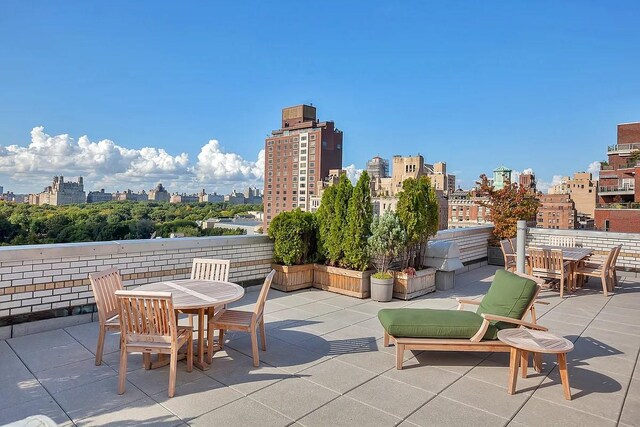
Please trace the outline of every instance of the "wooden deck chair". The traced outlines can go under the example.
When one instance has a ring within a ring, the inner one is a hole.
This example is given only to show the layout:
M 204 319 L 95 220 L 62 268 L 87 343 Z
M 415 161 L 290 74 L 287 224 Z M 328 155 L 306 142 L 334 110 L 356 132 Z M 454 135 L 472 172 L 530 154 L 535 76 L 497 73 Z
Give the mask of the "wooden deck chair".
M 228 281 L 229 276 L 230 264 L 229 260 L 216 259 L 194 258 L 193 261 L 190 278 L 192 280 L 221 281 Z M 188 314 L 189 324 L 193 328 L 193 315 L 198 315 L 198 310 L 181 310 L 180 313 Z M 204 327 L 204 319 L 199 320 L 199 326 Z M 208 314 L 213 315 L 213 310 Z
M 187 371 L 191 373 L 193 365 L 193 338 L 192 327 L 178 327 L 176 313 L 174 309 L 172 296 L 170 292 L 159 292 L 127 291 L 121 290 L 116 292 L 121 322 L 121 349 L 119 373 L 119 386 L 118 393 L 123 394 L 125 389 L 128 353 L 134 352 L 166 354 L 170 354 L 170 366 L 168 396 L 173 397 L 175 393 L 178 351 L 183 345 L 187 344 Z
M 378 317 L 384 329 L 384 346 L 388 346 L 392 341 L 396 345 L 396 369 L 402 369 L 405 350 L 447 351 L 467 351 L 510 352 L 510 347 L 497 339 L 497 332 L 503 328 L 522 327 L 546 331 L 547 329 L 537 324 L 534 303 L 544 281 L 527 275 L 498 270 L 486 295 L 481 301 L 458 299 L 458 310 L 418 309 L 404 308 L 379 310 Z M 478 305 L 476 312 L 463 310 L 465 305 Z M 536 357 L 534 362 L 537 370 L 541 367 L 540 358 Z M 531 315 L 531 321 L 523 320 L 527 315 Z
M 253 363 L 255 367 L 259 367 L 259 355 L 257 343 L 258 328 L 260 334 L 262 351 L 266 351 L 266 337 L 264 321 L 264 308 L 268 293 L 274 276 L 276 272 L 272 270 L 265 279 L 256 303 L 252 312 L 236 310 L 223 310 L 218 313 L 209 322 L 208 328 L 211 334 L 214 329 L 219 330 L 219 345 L 221 349 L 224 348 L 224 334 L 226 330 L 230 330 L 248 332 L 251 334 L 251 340 Z M 213 339 L 208 339 L 208 360 L 210 364 L 213 353 Z
M 505 269 L 512 272 L 516 270 L 516 255 L 509 240 L 504 239 L 500 241 L 500 243 L 504 259 Z
M 563 298 L 565 283 L 569 291 L 571 280 L 571 263 L 563 260 L 563 254 L 561 249 L 546 249 L 531 247 L 528 250 L 528 263 L 529 275 L 536 277 L 548 279 L 555 279 L 559 280 L 560 297 Z
M 576 245 L 576 241 L 575 237 L 569 236 L 557 236 L 551 235 L 553 236 L 549 236 L 549 245 L 553 246 L 566 247 L 575 247 Z
M 120 331 L 120 325 L 117 300 L 115 292 L 123 289 L 121 277 L 116 268 L 109 268 L 109 269 L 94 273 L 89 274 L 89 278 L 98 311 L 99 331 L 97 346 L 95 357 L 95 365 L 101 365 L 104 348 L 104 342 L 107 330 Z
M 588 262 L 583 265 L 578 266 L 575 273 L 579 276 L 588 277 L 599 277 L 601 280 L 604 296 L 608 296 L 608 291 L 612 291 L 615 285 L 613 282 L 615 280 L 615 272 L 612 272 L 612 269 L 615 269 L 615 258 L 622 246 L 618 246 L 611 249 L 605 261 L 600 263 L 594 262 Z

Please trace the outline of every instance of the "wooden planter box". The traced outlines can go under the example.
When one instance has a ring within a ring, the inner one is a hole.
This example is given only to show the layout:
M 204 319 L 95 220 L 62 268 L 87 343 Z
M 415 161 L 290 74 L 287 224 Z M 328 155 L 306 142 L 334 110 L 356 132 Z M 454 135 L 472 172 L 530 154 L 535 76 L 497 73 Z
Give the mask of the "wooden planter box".
M 370 280 L 371 274 L 375 271 L 371 270 L 363 272 L 323 265 L 319 264 L 315 264 L 314 271 L 314 287 L 321 289 L 346 295 L 359 298 L 368 298 L 370 295 Z
M 394 282 L 393 297 L 396 298 L 407 300 L 435 291 L 436 289 L 435 281 L 436 269 L 432 268 L 426 268 L 428 269 L 418 270 L 414 276 L 410 276 L 402 272 L 395 272 L 394 277 Z
M 312 287 L 314 280 L 314 264 L 308 264 L 289 266 L 275 264 L 271 264 L 272 269 L 277 270 L 271 286 L 276 289 L 286 292 Z

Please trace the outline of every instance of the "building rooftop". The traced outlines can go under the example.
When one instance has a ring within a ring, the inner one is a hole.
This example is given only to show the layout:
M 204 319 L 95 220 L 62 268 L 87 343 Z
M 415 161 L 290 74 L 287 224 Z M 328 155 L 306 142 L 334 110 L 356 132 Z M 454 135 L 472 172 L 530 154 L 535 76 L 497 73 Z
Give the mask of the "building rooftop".
M 211 370 L 187 372 L 183 361 L 178 366 L 176 397 L 167 399 L 168 368 L 144 371 L 140 355 L 130 355 L 126 394 L 117 395 L 118 335 L 108 336 L 103 365 L 93 365 L 98 323 L 86 323 L 0 341 L 0 422 L 10 422 L 38 412 L 49 416 L 62 425 L 276 425 L 350 425 L 456 425 L 472 423 L 479 425 L 571 425 L 592 426 L 637 425 L 640 408 L 640 368 L 637 363 L 640 346 L 640 280 L 627 276 L 621 277 L 621 289 L 607 299 L 600 293 L 598 280 L 588 282 L 587 287 L 561 300 L 556 291 L 543 291 L 540 298 L 551 304 L 539 307 L 539 323 L 574 342 L 575 350 L 568 355 L 573 401 L 564 401 L 557 368 L 551 357 L 544 356 L 543 373 L 519 379 L 516 395 L 507 395 L 508 354 L 406 351 L 405 369 L 395 370 L 395 349 L 382 346 L 382 329 L 375 315 L 383 307 L 401 307 L 454 309 L 456 297 L 479 299 L 487 292 L 495 267 L 482 267 L 456 276 L 455 290 L 440 291 L 409 301 L 394 300 L 388 304 L 362 300 L 313 289 L 287 294 L 272 290 L 266 305 L 267 351 L 261 353 L 261 367 L 252 367 L 249 337 L 231 333 L 225 350 L 216 353 Z M 258 295 L 250 291 L 237 305 L 249 309 Z

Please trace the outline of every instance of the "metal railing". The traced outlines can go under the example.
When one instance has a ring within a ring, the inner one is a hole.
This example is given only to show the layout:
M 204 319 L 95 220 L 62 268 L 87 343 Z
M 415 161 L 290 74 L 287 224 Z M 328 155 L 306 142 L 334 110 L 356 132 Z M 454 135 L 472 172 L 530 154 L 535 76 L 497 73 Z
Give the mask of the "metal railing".
M 596 208 L 601 209 L 640 209 L 640 202 L 630 202 L 628 203 L 600 203 L 596 205 Z
M 619 144 L 608 146 L 608 152 L 623 151 L 640 150 L 640 143 L 631 143 L 629 144 Z
M 626 183 L 624 184 L 620 184 L 612 186 L 600 186 L 599 189 L 600 192 L 613 192 L 634 191 L 635 189 L 635 184 L 633 183 Z

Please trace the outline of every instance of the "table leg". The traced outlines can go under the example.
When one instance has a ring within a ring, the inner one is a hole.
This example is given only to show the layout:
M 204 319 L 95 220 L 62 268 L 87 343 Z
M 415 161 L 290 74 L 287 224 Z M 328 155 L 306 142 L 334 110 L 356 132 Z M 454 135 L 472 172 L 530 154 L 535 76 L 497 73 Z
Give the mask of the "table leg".
M 198 309 L 198 332 L 197 353 L 197 357 L 194 361 L 194 365 L 200 369 L 204 371 L 209 369 L 209 364 L 205 360 L 204 348 L 205 340 L 204 336 L 205 322 L 205 308 Z
M 542 354 L 540 353 L 533 353 L 533 360 L 534 368 L 537 373 L 541 373 L 542 371 Z
M 523 378 L 527 378 L 528 362 L 528 351 L 522 350 L 520 351 L 521 355 L 520 362 L 521 373 L 521 377 Z
M 560 353 L 557 355 L 557 359 L 560 375 L 564 396 L 566 400 L 571 400 L 571 393 L 568 373 L 566 361 L 566 353 Z
M 510 351 L 510 360 L 509 375 L 508 390 L 508 394 L 514 395 L 517 381 L 517 375 L 519 366 L 520 358 L 520 350 L 516 348 L 512 347 Z

